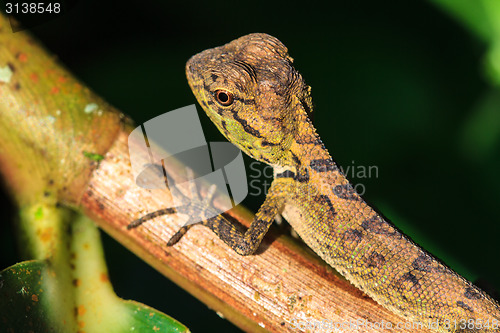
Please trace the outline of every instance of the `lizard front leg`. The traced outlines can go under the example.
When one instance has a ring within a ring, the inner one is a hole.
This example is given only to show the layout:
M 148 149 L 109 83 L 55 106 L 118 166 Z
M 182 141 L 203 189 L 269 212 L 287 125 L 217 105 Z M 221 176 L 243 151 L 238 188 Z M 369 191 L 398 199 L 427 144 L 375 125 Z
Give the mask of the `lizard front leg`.
M 290 187 L 294 185 L 291 180 L 283 179 L 275 179 L 269 189 L 265 200 L 256 214 L 255 217 L 247 231 L 243 233 L 232 223 L 222 215 L 220 215 L 202 222 L 201 223 L 209 228 L 223 241 L 240 255 L 249 255 L 255 252 L 259 246 L 261 242 L 275 218 L 280 212 L 286 200 L 290 193 Z

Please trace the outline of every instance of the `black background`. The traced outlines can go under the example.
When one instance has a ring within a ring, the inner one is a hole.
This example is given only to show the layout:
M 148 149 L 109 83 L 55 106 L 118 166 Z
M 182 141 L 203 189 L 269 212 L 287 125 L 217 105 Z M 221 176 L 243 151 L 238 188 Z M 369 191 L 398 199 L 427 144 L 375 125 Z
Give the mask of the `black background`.
M 316 126 L 321 137 L 336 161 L 342 166 L 377 166 L 379 177 L 350 179 L 355 183 L 362 183 L 366 189 L 365 198 L 420 244 L 472 281 L 480 278 L 500 291 L 500 274 L 497 256 L 500 251 L 498 206 L 500 195 L 500 168 L 499 140 L 484 145 L 487 128 L 499 129 L 500 123 L 487 123 L 484 129 L 477 125 L 478 106 L 490 88 L 482 69 L 482 59 L 487 47 L 440 9 L 425 1 L 332 1 L 328 3 L 254 1 L 244 4 L 220 1 L 203 3 L 147 1 L 131 3 L 91 1 L 76 1 L 64 15 L 30 29 L 61 62 L 91 88 L 139 124 L 163 113 L 195 102 L 184 75 L 184 64 L 190 56 L 207 48 L 218 46 L 247 33 L 265 32 L 277 37 L 287 46 L 296 66 L 312 89 Z M 159 274 L 110 238 L 102 235 L 112 284 L 120 297 L 137 300 L 160 310 L 182 322 L 195 332 L 217 329 L 239 330 Z M 5 190 L 0 197 L 5 206 L 0 225 L 0 269 L 19 261 L 12 229 L 15 211 Z M 208 142 L 225 140 L 203 114 L 204 129 Z M 246 199 L 245 204 L 255 211 L 263 200 L 263 195 Z

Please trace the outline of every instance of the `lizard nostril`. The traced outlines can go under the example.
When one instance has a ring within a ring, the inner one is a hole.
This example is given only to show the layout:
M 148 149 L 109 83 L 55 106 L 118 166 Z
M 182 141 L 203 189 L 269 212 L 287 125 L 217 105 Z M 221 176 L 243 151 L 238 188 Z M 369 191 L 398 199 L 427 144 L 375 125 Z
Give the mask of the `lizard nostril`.
M 191 59 L 187 62 L 186 67 L 186 71 L 187 75 L 192 76 L 195 71 L 195 68 L 191 60 Z

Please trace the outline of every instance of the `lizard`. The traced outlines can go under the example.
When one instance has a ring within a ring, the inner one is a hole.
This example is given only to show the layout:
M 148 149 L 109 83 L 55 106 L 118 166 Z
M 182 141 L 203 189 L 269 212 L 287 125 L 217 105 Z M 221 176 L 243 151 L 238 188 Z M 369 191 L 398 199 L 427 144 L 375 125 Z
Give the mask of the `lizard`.
M 385 308 L 411 321 L 422 323 L 439 322 L 439 332 L 500 332 L 500 306 L 494 299 L 421 248 L 363 200 L 354 189 L 328 152 L 310 120 L 313 108 L 310 88 L 296 69 L 285 45 L 268 34 L 254 33 L 239 38 L 225 45 L 206 50 L 191 57 L 186 64 L 187 81 L 197 100 L 210 119 L 227 139 L 252 158 L 270 165 L 274 168 L 274 178 L 265 198 L 248 230 L 242 232 L 222 215 L 201 221 L 239 255 L 251 255 L 256 251 L 278 213 L 284 217 L 308 246 L 349 281 Z M 135 227 L 154 217 L 175 212 L 171 209 L 164 209 L 132 222 L 130 226 Z M 181 228 L 166 245 L 174 245 L 191 225 Z M 488 323 L 487 327 L 481 327 L 481 323 Z

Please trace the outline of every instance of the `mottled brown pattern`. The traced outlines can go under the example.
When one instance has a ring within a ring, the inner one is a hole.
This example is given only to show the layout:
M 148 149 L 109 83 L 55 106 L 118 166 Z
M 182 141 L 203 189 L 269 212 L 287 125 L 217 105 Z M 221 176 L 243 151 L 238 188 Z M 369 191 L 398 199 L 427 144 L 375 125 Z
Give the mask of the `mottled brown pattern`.
M 369 232 L 376 234 L 383 234 L 388 236 L 396 234 L 396 230 L 379 216 L 375 214 L 375 216 L 369 218 L 365 220 L 364 219 L 360 226 Z
M 428 255 L 429 254 L 423 253 L 417 257 L 412 263 L 412 267 L 419 271 L 426 272 L 431 272 L 433 268 L 432 269 L 433 258 Z
M 360 231 L 356 229 L 350 229 L 344 232 L 344 242 L 350 243 L 354 243 L 356 245 L 360 242 L 363 236 L 363 233 Z
M 384 256 L 375 251 L 371 253 L 367 261 L 367 266 L 373 268 L 380 268 L 385 262 L 386 261 Z
M 287 49 L 277 38 L 264 34 L 249 34 L 222 46 L 204 51 L 194 56 L 187 62 L 186 71 L 189 84 L 200 104 L 213 122 L 229 140 L 250 156 L 274 167 L 276 176 L 268 192 L 265 202 L 256 214 L 256 219 L 245 233 L 240 232 L 227 220 L 221 217 L 203 222 L 238 253 L 245 255 L 254 253 L 275 217 L 280 211 L 304 241 L 326 261 L 355 285 L 383 306 L 411 321 L 427 324 L 438 321 L 440 332 L 460 332 L 455 327 L 447 328 L 443 325 L 448 321 L 473 320 L 489 321 L 490 327 L 470 330 L 468 332 L 498 332 L 491 324 L 495 322 L 500 324 L 500 307 L 495 300 L 428 254 L 395 228 L 367 204 L 354 190 L 345 177 L 332 161 L 309 119 L 312 109 L 310 89 L 292 65 L 293 60 L 288 54 Z M 231 103 L 217 100 L 215 92 L 221 90 L 231 98 Z
M 319 172 L 338 171 L 338 169 L 335 164 L 331 159 L 315 159 L 310 162 L 310 166 L 312 170 Z
M 333 189 L 333 193 L 341 199 L 348 200 L 359 200 L 359 196 L 357 195 L 355 191 L 350 184 L 338 184 L 340 185 L 335 185 Z

